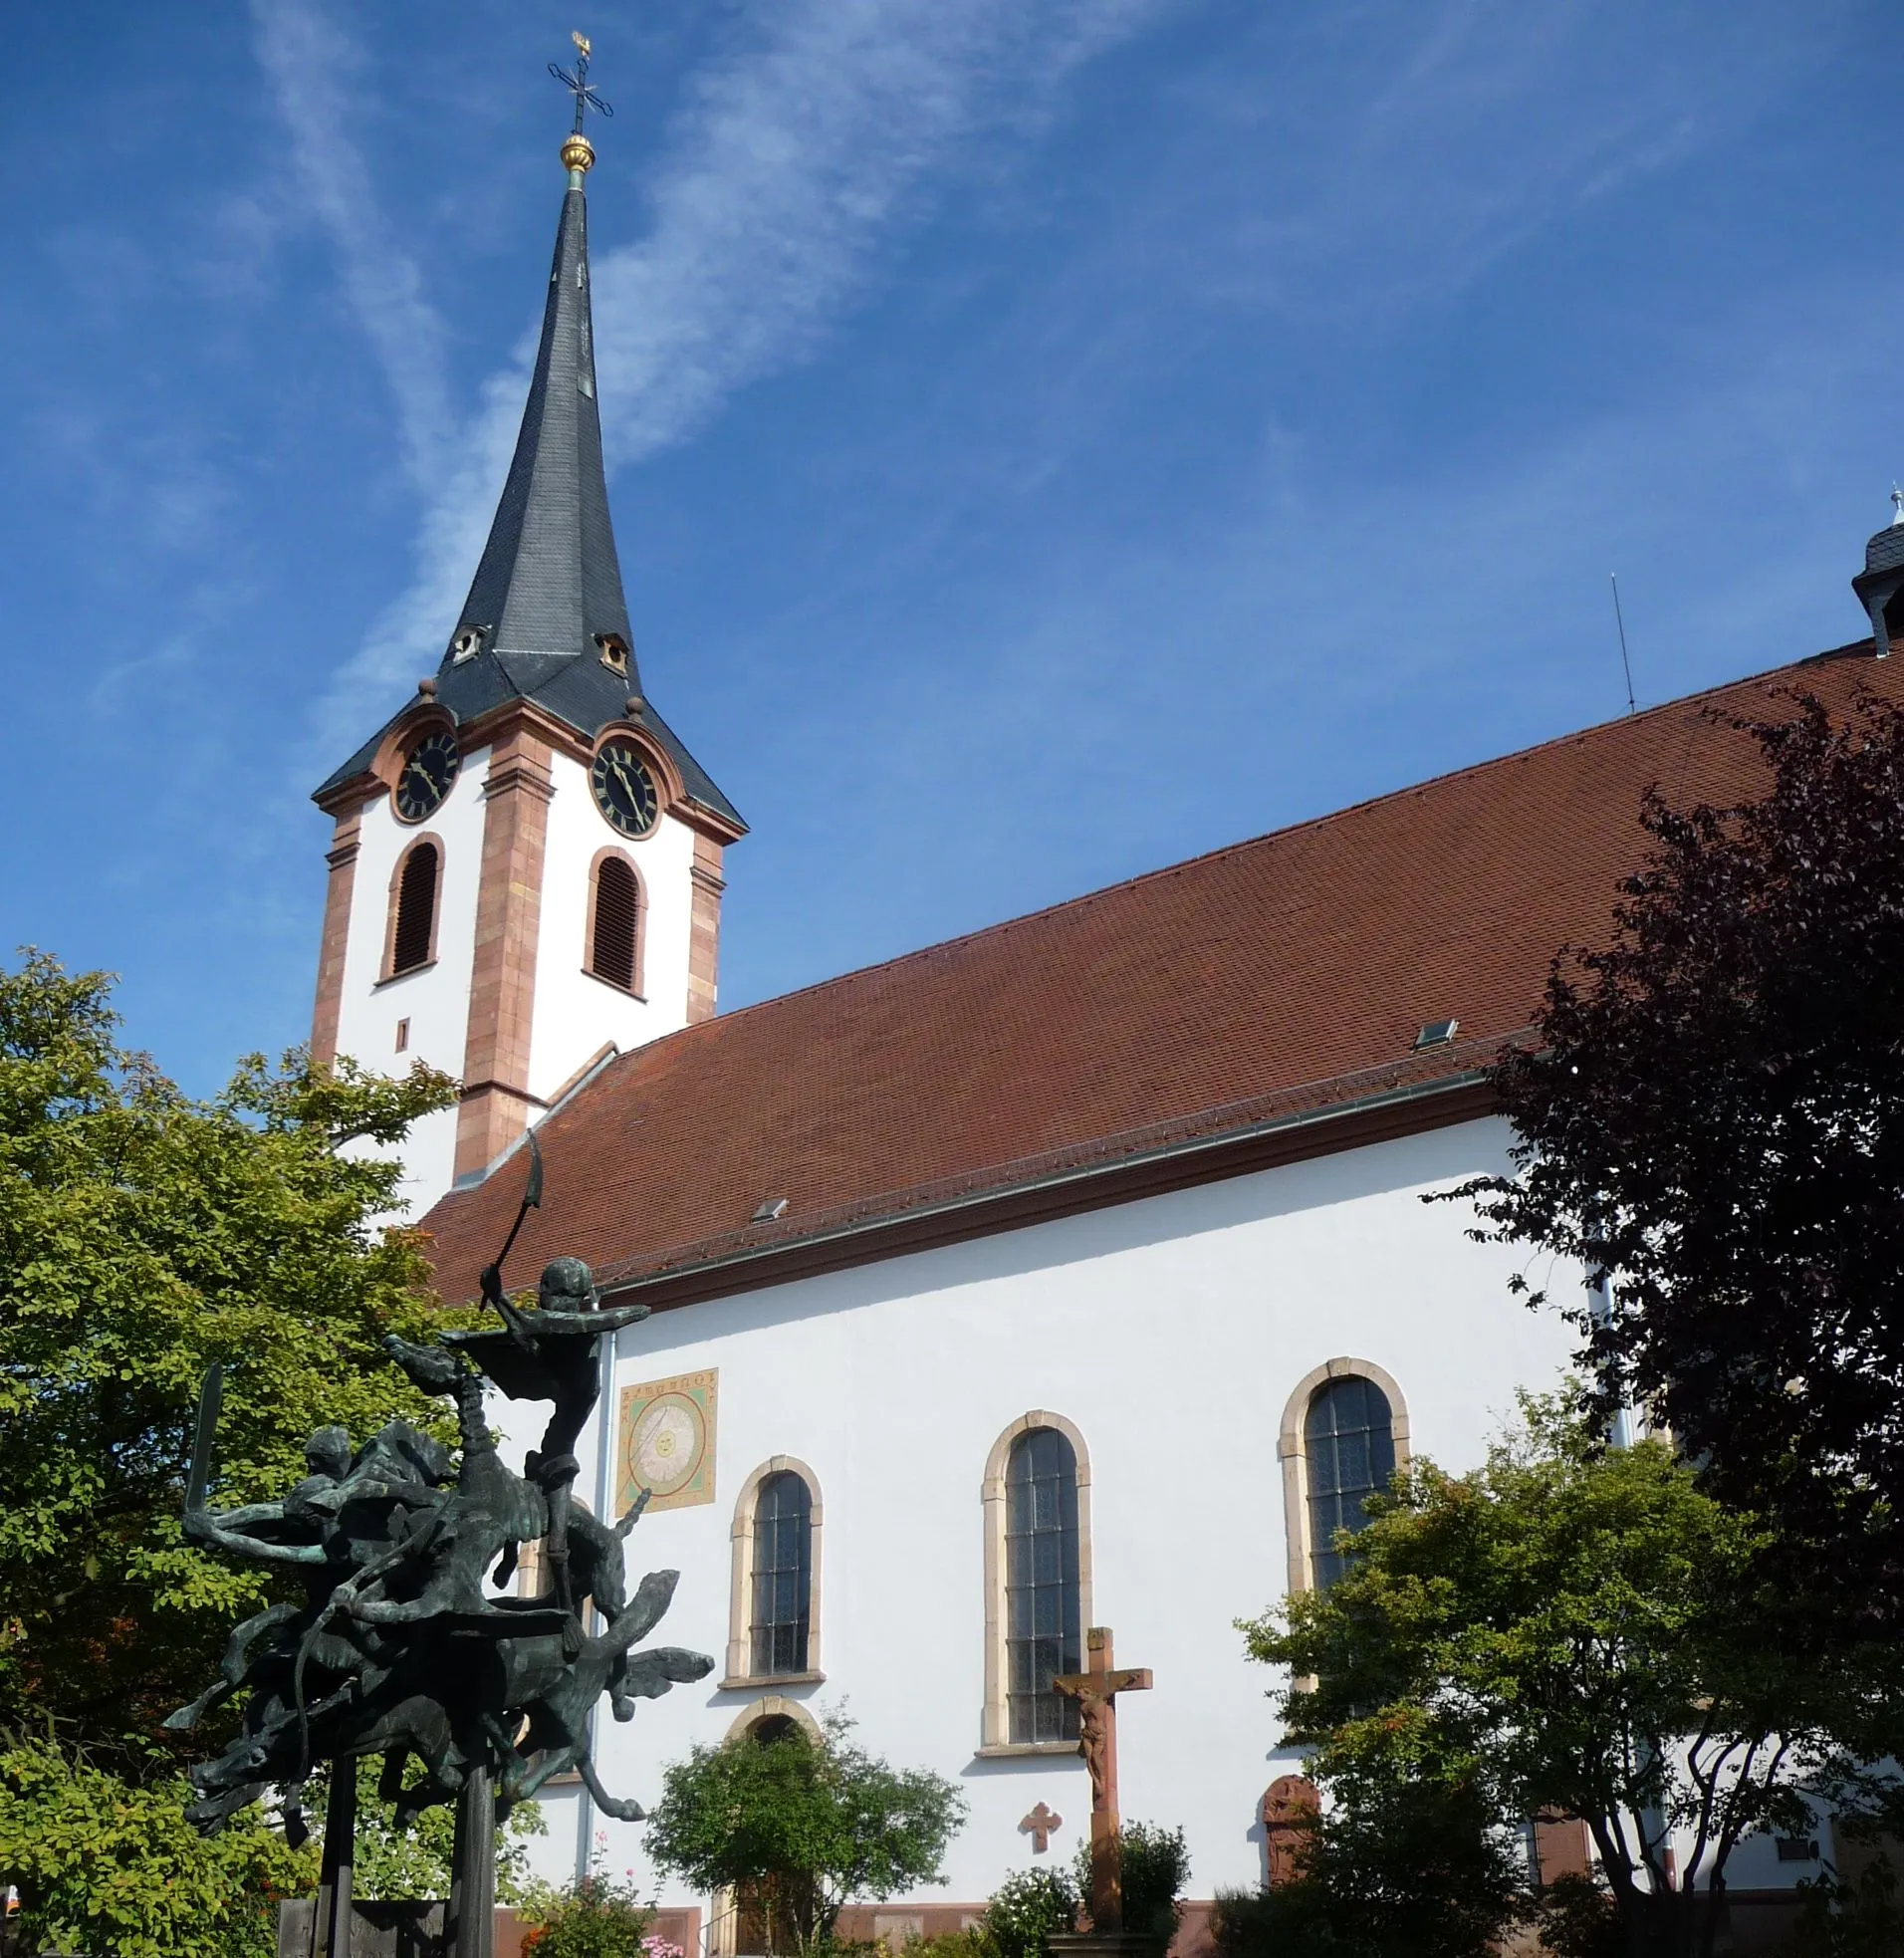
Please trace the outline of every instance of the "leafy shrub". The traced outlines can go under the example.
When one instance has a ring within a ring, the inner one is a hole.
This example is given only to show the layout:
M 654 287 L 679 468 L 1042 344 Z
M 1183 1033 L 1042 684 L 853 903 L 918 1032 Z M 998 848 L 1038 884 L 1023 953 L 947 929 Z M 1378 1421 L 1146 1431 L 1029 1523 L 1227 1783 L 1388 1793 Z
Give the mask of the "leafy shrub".
M 1534 1911 L 1542 1947 L 1555 1958 L 1624 1958 L 1629 1945 L 1617 1907 L 1606 1884 L 1587 1875 L 1568 1873 L 1556 1877 L 1535 1895 Z
M 215 1838 L 203 1839 L 183 1816 L 192 1791 L 181 1775 L 132 1783 L 43 1739 L 0 1740 L 0 1885 L 17 1884 L 23 1905 L 18 1935 L 21 1950 L 109 1951 L 117 1958 L 271 1958 L 275 1951 L 277 1902 L 315 1888 L 316 1857 L 310 1850 L 292 1851 L 256 1808 L 239 1813 Z
M 1174 1933 L 1180 1912 L 1178 1900 L 1191 1870 L 1183 1830 L 1127 1821 L 1121 1827 L 1121 1883 L 1124 1927 L 1127 1932 L 1149 1934 L 1166 1944 Z M 1091 1885 L 1089 1843 L 1079 1842 L 1072 1861 L 1077 1894 L 1088 1909 Z
M 632 1878 L 614 1879 L 597 1868 L 562 1887 L 530 1883 L 522 1908 L 533 1923 L 522 1944 L 523 1958 L 683 1958 L 680 1948 L 651 1933 L 655 1907 L 640 1902 Z
M 1071 1884 L 1060 1869 L 1034 1867 L 1010 1874 L 994 1893 L 980 1927 L 984 1942 L 998 1958 L 1045 1958 L 1048 1938 L 1054 1933 L 1072 1930 L 1078 1900 Z
M 1828 1871 L 1797 1886 L 1805 1899 L 1801 1928 L 1790 1949 L 1809 1958 L 1893 1958 L 1904 1946 L 1904 1902 L 1897 1870 L 1887 1855 L 1879 1854 L 1855 1880 Z
M 999 1949 L 982 1921 L 972 1926 L 909 1942 L 904 1946 L 904 1958 L 1000 1958 Z M 882 1939 L 878 1944 L 876 1958 L 893 1958 Z
M 850 1742 L 852 1722 L 837 1710 L 827 1715 L 818 1738 L 789 1733 L 764 1741 L 749 1736 L 713 1748 L 697 1747 L 664 1771 L 662 1799 L 649 1815 L 644 1845 L 654 1864 L 704 1891 L 764 1885 L 785 1938 L 807 1957 L 831 1949 L 840 1909 L 856 1897 L 879 1899 L 944 1879 L 940 1866 L 946 1844 L 965 1818 L 966 1800 L 954 1784 L 927 1770 L 898 1771 Z

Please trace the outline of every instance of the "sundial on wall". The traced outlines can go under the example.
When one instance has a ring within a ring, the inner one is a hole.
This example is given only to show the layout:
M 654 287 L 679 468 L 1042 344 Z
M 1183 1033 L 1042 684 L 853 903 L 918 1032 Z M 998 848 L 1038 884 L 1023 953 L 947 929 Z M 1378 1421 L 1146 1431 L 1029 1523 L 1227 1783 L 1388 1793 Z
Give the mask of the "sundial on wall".
M 681 1507 L 713 1501 L 717 1372 L 711 1370 L 625 1388 L 621 1394 L 617 1457 L 620 1507 L 630 1504 L 644 1487 L 652 1491 L 650 1509 Z

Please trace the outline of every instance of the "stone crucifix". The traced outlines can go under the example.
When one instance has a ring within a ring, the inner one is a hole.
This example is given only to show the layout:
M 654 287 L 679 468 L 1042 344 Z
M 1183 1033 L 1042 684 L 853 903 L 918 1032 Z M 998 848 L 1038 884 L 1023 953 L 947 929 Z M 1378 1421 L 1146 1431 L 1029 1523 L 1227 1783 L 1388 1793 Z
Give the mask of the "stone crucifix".
M 1116 1749 L 1116 1697 L 1120 1692 L 1152 1688 L 1151 1670 L 1114 1668 L 1112 1632 L 1108 1627 L 1090 1627 L 1086 1634 L 1088 1669 L 1083 1673 L 1053 1676 L 1054 1688 L 1078 1702 L 1081 1751 L 1090 1777 L 1092 1804 L 1090 1831 L 1092 1924 L 1095 1935 L 1115 1934 L 1123 1930 Z

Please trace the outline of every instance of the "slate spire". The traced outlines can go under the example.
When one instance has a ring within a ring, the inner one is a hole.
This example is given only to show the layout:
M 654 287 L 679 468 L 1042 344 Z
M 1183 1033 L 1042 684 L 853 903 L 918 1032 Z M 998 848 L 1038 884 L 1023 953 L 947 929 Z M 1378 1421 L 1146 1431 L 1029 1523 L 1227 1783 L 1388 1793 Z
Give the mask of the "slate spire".
M 599 657 L 604 645 L 631 647 L 630 628 L 607 502 L 594 358 L 584 175 L 592 156 L 584 138 L 571 137 L 564 147 L 571 166 L 558 231 L 537 358 L 516 448 L 487 543 L 445 655 L 445 665 L 470 654 L 499 660 L 519 690 L 532 693 L 565 660 Z M 640 691 L 631 656 L 621 694 Z
M 439 663 L 433 697 L 461 726 L 514 699 L 531 700 L 589 738 L 633 711 L 678 764 L 689 799 L 743 831 L 741 818 L 643 696 L 609 512 L 596 390 L 584 182 L 595 152 L 579 125 L 585 107 L 611 114 L 586 82 L 587 44 L 577 38 L 585 56 L 575 77 L 553 70 L 578 95 L 577 129 L 562 143 L 561 158 L 568 173 L 537 356 L 517 443 L 484 551 Z M 320 797 L 366 766 L 380 737 L 375 737 L 319 788 Z

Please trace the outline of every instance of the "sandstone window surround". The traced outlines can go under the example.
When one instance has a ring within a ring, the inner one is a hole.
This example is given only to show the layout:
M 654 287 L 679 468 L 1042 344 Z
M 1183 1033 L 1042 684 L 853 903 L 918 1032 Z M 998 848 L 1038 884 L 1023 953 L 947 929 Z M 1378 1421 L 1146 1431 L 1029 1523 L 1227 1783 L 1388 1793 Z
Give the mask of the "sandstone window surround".
M 1375 1362 L 1352 1356 L 1337 1356 L 1310 1370 L 1299 1383 L 1284 1409 L 1278 1446 L 1283 1475 L 1289 1590 L 1292 1594 L 1314 1589 L 1314 1560 L 1317 1549 L 1310 1524 L 1311 1488 L 1306 1436 L 1310 1408 L 1319 1392 L 1337 1380 L 1362 1379 L 1377 1387 L 1387 1402 L 1396 1468 L 1404 1467 L 1410 1458 L 1410 1424 L 1405 1399 L 1395 1378 Z
M 378 980 L 387 981 L 435 964 L 444 851 L 441 839 L 431 832 L 414 837 L 397 858 L 390 877 L 384 948 Z
M 981 1490 L 984 1570 L 984 1698 L 978 1754 L 982 1757 L 1076 1755 L 1075 1739 L 1017 1741 L 1011 1739 L 1009 1654 L 1008 1578 L 1009 1483 L 1014 1447 L 1024 1435 L 1049 1428 L 1065 1438 L 1071 1451 L 1075 1506 L 1077 1623 L 1081 1626 L 1092 1623 L 1091 1481 L 1088 1450 L 1080 1429 L 1065 1416 L 1046 1410 L 1031 1410 L 1009 1425 L 996 1440 L 987 1459 Z
M 589 975 L 637 999 L 644 998 L 644 959 L 647 894 L 636 863 L 624 850 L 608 845 L 597 852 L 591 865 L 584 948 L 584 969 Z
M 755 1469 L 745 1481 L 737 1499 L 731 1531 L 730 1626 L 721 1691 L 741 1690 L 760 1684 L 822 1684 L 826 1676 L 822 1667 L 823 1508 L 819 1478 L 808 1464 L 790 1455 L 776 1455 Z M 807 1614 L 805 1666 L 796 1669 L 766 1672 L 755 1668 L 754 1608 L 758 1541 L 757 1522 L 763 1493 L 781 1477 L 792 1477 L 805 1487 L 807 1498 Z

